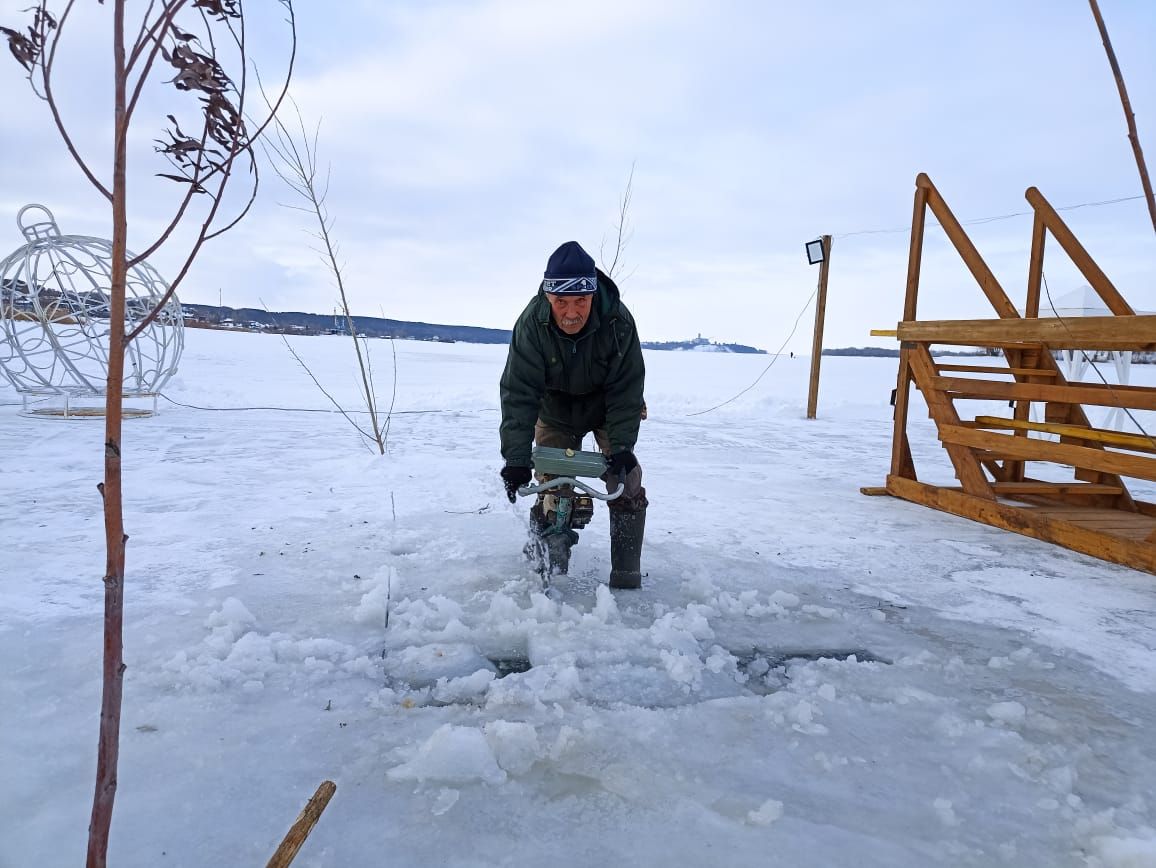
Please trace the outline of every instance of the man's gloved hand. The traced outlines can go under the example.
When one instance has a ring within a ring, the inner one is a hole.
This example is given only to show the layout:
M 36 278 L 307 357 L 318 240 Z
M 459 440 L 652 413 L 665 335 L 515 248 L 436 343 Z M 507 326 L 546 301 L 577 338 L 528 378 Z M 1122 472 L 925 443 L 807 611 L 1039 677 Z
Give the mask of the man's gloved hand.
M 531 468 L 524 466 L 516 466 L 506 465 L 500 472 L 508 499 L 511 503 L 515 503 L 517 498 L 517 489 L 521 486 L 528 484 L 532 478 Z
M 608 472 L 612 475 L 617 476 L 620 482 L 624 482 L 627 475 L 638 466 L 638 462 L 636 458 L 630 450 L 623 450 L 610 455 L 608 461 Z

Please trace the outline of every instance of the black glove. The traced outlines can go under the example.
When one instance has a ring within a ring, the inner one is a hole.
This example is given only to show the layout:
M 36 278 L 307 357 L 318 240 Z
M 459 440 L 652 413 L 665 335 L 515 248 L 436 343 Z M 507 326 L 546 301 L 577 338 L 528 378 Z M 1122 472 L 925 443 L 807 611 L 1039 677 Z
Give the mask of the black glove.
M 533 477 L 530 467 L 506 465 L 500 472 L 508 499 L 512 503 L 516 502 L 518 488 L 529 483 Z
M 613 476 L 617 476 L 620 482 L 624 482 L 627 475 L 638 466 L 638 462 L 636 458 L 630 450 L 623 450 L 611 455 L 608 460 L 608 473 Z

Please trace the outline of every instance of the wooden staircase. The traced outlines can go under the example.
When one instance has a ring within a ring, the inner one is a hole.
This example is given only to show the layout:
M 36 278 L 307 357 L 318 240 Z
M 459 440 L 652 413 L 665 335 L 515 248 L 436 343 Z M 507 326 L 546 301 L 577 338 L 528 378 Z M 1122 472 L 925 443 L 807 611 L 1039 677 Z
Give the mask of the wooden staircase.
M 1156 316 L 1137 316 L 1042 195 L 1032 187 L 1026 193 L 1035 213 L 1025 315 L 1020 315 L 930 180 L 923 173 L 917 178 L 904 315 L 894 334 L 901 341 L 891 468 L 884 488 L 862 489 L 867 494 L 886 493 L 1156 574 L 1156 505 L 1133 499 L 1125 479 L 1156 480 L 1156 440 L 1142 434 L 1131 434 L 1092 427 L 1084 405 L 1156 411 L 1156 388 L 1068 381 L 1054 358 L 1053 350 L 1156 350 Z M 995 310 L 997 319 L 919 322 L 916 311 L 926 211 L 934 214 Z M 1085 276 L 1112 316 L 1038 319 L 1045 239 L 1050 233 Z M 918 480 L 908 440 L 907 421 L 912 383 L 923 396 L 959 486 L 932 486 Z M 935 346 L 979 346 L 1001 350 L 1006 364 L 955 364 L 935 360 Z M 1008 402 L 1013 410 L 1008 417 L 968 413 L 967 408 L 977 402 Z M 1032 405 L 1042 408 L 1044 422 L 1030 421 Z M 1052 466 L 1028 476 L 1029 466 Z M 1072 478 L 1054 482 L 1050 477 L 1070 474 Z

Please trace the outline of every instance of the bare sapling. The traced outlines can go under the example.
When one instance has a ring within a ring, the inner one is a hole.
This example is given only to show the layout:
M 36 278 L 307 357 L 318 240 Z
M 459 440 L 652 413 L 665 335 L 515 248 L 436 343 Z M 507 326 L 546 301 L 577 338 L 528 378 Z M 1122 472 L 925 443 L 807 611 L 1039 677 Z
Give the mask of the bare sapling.
M 629 212 L 632 200 L 632 189 L 635 164 L 633 162 L 625 188 L 619 202 L 615 222 L 612 227 L 614 235 L 614 243 L 607 263 L 607 240 L 604 236 L 600 245 L 600 264 L 603 272 L 620 285 L 633 273 L 633 268 L 629 274 L 619 277 L 625 265 L 624 254 L 633 236 L 633 228 L 630 224 Z
M 130 8 L 126 0 L 102 2 L 99 9 L 79 8 L 75 0 L 52 4 L 46 0 L 31 7 L 31 22 L 25 29 L 0 28 L 36 95 L 44 101 L 63 144 L 87 181 L 109 206 L 112 235 L 108 369 L 105 403 L 104 473 L 101 485 L 106 541 L 103 679 L 96 782 L 88 835 L 87 866 L 105 866 L 116 789 L 123 682 L 123 598 L 127 541 L 122 504 L 122 431 L 125 354 L 129 343 L 156 318 L 183 281 L 204 245 L 235 226 L 249 210 L 257 192 L 258 177 L 253 148 L 270 119 L 249 120 L 247 98 L 251 49 L 246 30 L 246 14 L 239 0 L 156 0 Z M 78 46 L 111 38 L 112 152 L 92 154 L 97 140 L 70 125 L 64 92 L 71 86 L 80 99 L 91 99 L 93 70 L 81 59 Z M 143 318 L 126 320 L 126 281 L 129 270 L 166 247 L 179 265 L 166 293 Z M 172 181 L 162 220 L 145 224 L 161 228 L 133 244 L 136 254 L 129 254 L 128 185 L 131 161 L 132 177 L 144 187 L 150 174 Z M 152 156 L 129 147 L 130 131 L 143 110 L 148 124 L 166 117 Z M 295 20 L 291 0 L 269 0 L 287 24 L 288 63 L 273 110 L 285 96 L 296 50 Z M 110 34 L 101 34 L 81 17 L 110 16 Z M 238 176 L 247 187 L 242 193 L 225 196 L 232 180 Z M 155 172 L 157 156 L 167 164 L 168 172 Z
M 384 455 L 392 409 L 382 418 L 377 405 L 368 341 L 360 337 L 350 308 L 338 245 L 333 233 L 334 221 L 326 206 L 331 167 L 326 167 L 324 180 L 319 178 L 317 159 L 320 121 L 310 135 L 299 110 L 294 103 L 296 111 L 296 128 L 291 131 L 279 116 L 274 118 L 276 136 L 263 142 L 266 153 L 278 176 L 306 204 L 302 205 L 284 204 L 288 208 L 309 214 L 316 222 L 316 229 L 306 231 L 319 246 L 313 248 L 331 275 L 338 291 L 346 328 L 353 342 L 360 378 L 361 395 L 369 417 L 371 431 L 367 431 L 324 388 L 287 339 L 283 338 L 290 352 L 325 396 L 379 454 Z M 396 391 L 396 354 L 394 364 Z

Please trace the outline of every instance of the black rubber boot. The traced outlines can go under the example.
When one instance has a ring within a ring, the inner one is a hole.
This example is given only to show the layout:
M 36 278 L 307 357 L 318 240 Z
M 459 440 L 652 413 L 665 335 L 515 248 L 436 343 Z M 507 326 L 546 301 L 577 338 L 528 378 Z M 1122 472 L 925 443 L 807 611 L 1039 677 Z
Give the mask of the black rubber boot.
M 610 532 L 612 569 L 609 582 L 610 587 L 616 589 L 637 589 L 641 587 L 640 561 L 644 534 L 646 510 L 629 512 L 610 509 Z

